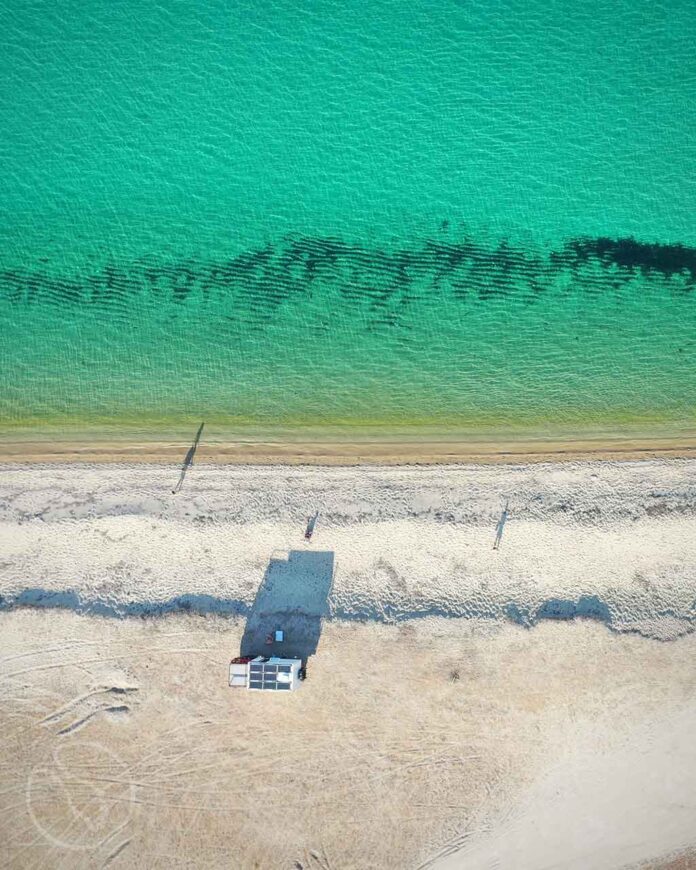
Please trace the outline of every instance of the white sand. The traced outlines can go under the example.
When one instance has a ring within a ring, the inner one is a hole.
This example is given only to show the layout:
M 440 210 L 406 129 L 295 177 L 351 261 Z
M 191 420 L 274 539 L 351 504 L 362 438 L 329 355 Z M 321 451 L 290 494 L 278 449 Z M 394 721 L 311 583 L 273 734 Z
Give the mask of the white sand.
M 337 615 L 397 617 L 423 613 L 501 618 L 510 608 L 532 619 L 545 601 L 593 596 L 606 607 L 613 626 L 669 639 L 694 627 L 696 592 L 696 460 L 558 465 L 343 469 L 196 466 L 190 471 L 181 494 L 171 495 L 178 470 L 152 466 L 86 466 L 3 467 L 0 488 L 0 595 L 14 595 L 29 587 L 77 591 L 87 600 L 164 602 L 178 595 L 199 593 L 251 603 L 273 551 L 303 550 L 306 518 L 316 509 L 322 511 L 311 548 L 334 551 L 337 568 L 330 606 Z M 508 499 L 510 512 L 499 551 L 493 551 L 496 525 Z
M 493 821 L 490 831 L 472 834 L 457 852 L 432 863 L 433 870 L 491 870 L 506 867 L 527 870 L 555 867 L 579 870 L 598 866 L 605 870 L 620 870 L 643 861 L 688 849 L 696 840 L 696 698 L 686 705 L 638 725 L 620 737 L 604 723 L 579 731 L 561 753 L 561 757 Z

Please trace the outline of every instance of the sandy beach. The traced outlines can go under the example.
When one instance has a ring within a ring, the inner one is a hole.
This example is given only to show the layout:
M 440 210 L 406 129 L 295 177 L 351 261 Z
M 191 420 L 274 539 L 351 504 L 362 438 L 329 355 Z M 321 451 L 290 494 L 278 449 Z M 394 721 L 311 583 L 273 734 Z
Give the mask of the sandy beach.
M 696 253 L 695 2 L 335 2 L 1 1 L 0 213 L 0 870 L 696 870 Z
M 645 460 L 629 462 L 582 462 L 412 467 L 308 467 L 193 464 L 175 496 L 179 466 L 109 463 L 4 464 L 0 469 L 0 664 L 3 866 L 101 867 L 378 868 L 598 868 L 688 866 L 688 850 L 696 845 L 696 758 L 691 737 L 696 719 L 696 540 L 696 460 Z M 313 626 L 317 647 L 308 662 L 308 681 L 290 699 L 229 689 L 225 671 L 255 613 L 270 603 Z M 311 542 L 304 539 L 307 519 L 319 512 Z

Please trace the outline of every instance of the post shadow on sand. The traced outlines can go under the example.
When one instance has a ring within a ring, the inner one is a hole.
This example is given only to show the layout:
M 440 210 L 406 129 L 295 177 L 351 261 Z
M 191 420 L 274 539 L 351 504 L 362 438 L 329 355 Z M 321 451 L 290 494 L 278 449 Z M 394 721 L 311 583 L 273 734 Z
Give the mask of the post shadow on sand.
M 317 510 L 314 515 L 308 519 L 308 521 L 304 535 L 306 540 L 311 540 L 319 515 Z
M 509 502 L 506 502 L 505 507 L 496 528 L 496 535 L 493 547 L 494 550 L 499 549 L 501 543 L 505 525 L 509 514 L 508 509 Z
M 173 494 L 177 494 L 182 488 L 188 468 L 192 465 L 195 455 L 201 436 L 205 424 L 202 422 L 198 430 L 193 443 L 187 453 L 183 462 L 179 480 L 176 486 L 172 491 Z
M 305 668 L 308 658 L 316 652 L 322 628 L 322 619 L 330 613 L 328 601 L 334 578 L 334 553 L 330 551 L 319 552 L 291 550 L 273 553 L 249 613 L 241 643 L 240 656 L 276 656 L 301 659 Z M 276 630 L 283 630 L 283 640 L 279 643 L 275 639 Z

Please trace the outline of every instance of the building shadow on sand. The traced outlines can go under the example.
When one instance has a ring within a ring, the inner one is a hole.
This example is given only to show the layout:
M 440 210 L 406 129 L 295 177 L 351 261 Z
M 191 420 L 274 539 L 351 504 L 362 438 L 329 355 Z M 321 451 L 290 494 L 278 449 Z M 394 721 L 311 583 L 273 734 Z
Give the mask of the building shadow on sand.
M 250 610 L 241 643 L 240 656 L 277 656 L 285 658 L 300 658 L 305 666 L 309 657 L 316 653 L 322 628 L 323 618 L 329 614 L 329 597 L 333 582 L 335 566 L 334 553 L 329 551 L 321 552 L 291 550 L 273 553 L 263 579 Z M 280 630 L 283 634 L 283 641 L 277 641 L 275 633 Z

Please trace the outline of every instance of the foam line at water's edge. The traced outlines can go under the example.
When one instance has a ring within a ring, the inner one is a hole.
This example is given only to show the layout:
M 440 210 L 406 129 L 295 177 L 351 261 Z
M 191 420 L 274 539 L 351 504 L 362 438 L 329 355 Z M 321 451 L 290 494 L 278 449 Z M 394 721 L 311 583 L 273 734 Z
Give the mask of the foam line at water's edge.
M 576 600 L 551 597 L 532 607 L 510 601 L 493 612 L 489 607 L 482 608 L 474 602 L 460 603 L 456 606 L 430 606 L 409 610 L 393 606 L 364 606 L 358 610 L 329 606 L 321 616 L 326 619 L 364 622 L 371 621 L 387 624 L 431 617 L 496 620 L 505 619 L 525 628 L 531 628 L 543 621 L 571 621 L 577 619 L 589 619 L 602 623 L 616 633 L 634 633 L 653 640 L 672 640 L 696 630 L 696 600 L 688 613 L 679 613 L 669 607 L 649 614 L 649 621 L 672 620 L 680 624 L 680 630 L 670 632 L 669 636 L 646 628 L 646 619 L 618 619 L 608 604 L 596 595 L 580 595 Z M 22 609 L 53 609 L 68 610 L 85 615 L 119 619 L 134 618 L 157 618 L 182 613 L 202 616 L 247 617 L 251 612 L 251 606 L 242 599 L 217 597 L 205 594 L 184 594 L 162 601 L 116 601 L 82 598 L 75 590 L 51 591 L 35 587 L 13 594 L 0 596 L 0 612 Z

